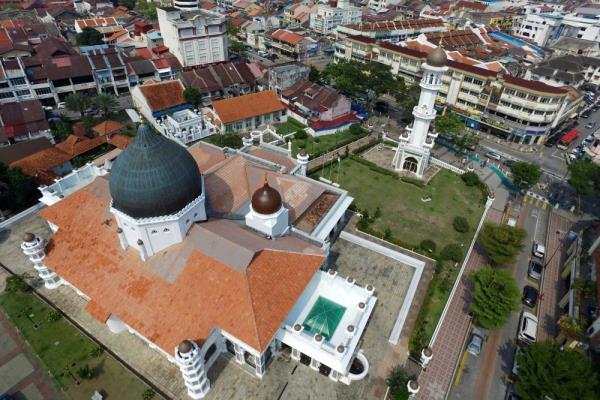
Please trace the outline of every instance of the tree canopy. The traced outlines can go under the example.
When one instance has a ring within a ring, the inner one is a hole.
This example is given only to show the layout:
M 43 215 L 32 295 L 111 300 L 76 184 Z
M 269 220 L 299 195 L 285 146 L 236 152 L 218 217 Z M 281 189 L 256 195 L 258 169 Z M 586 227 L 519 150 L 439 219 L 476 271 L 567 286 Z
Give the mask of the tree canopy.
M 338 89 L 343 93 L 356 97 L 362 97 L 369 101 L 385 93 L 394 93 L 397 87 L 397 82 L 392 73 L 389 67 L 378 63 L 371 63 L 365 64 L 355 61 L 339 61 L 341 62 L 328 64 L 323 75 L 330 81 L 334 81 Z
M 202 100 L 202 96 L 201 94 L 196 88 L 192 87 L 187 87 L 183 92 L 183 96 L 185 101 L 190 104 L 194 107 L 198 107 Z
M 314 65 L 310 65 L 309 80 L 312 82 L 318 83 L 321 79 L 321 73 Z
M 154 1 L 141 0 L 137 0 L 137 6 L 138 10 L 144 14 L 145 16 L 151 20 L 156 20 L 157 18 L 157 3 L 153 2 Z
M 229 44 L 229 49 L 230 51 L 235 53 L 240 54 L 245 52 L 245 44 L 235 39 L 230 39 Z
M 94 104 L 95 108 L 99 111 L 104 118 L 108 117 L 113 111 L 117 108 L 118 104 L 114 96 L 109 94 L 103 93 L 98 95 L 95 99 Z
M 532 344 L 524 348 L 517 356 L 517 362 L 519 366 L 518 377 L 515 387 L 517 393 L 523 400 L 536 400 L 549 398 L 553 400 L 569 400 L 573 399 L 584 400 L 596 400 L 600 391 L 600 387 L 597 374 L 595 374 L 589 358 L 585 355 L 568 348 L 563 349 L 557 344 L 551 341 L 545 341 Z
M 521 190 L 528 189 L 535 185 L 539 180 L 542 174 L 541 169 L 539 165 L 522 161 L 512 163 L 511 170 L 512 178 L 514 186 Z
M 446 112 L 445 114 L 437 116 L 435 122 L 436 131 L 441 134 L 446 134 L 454 136 L 460 133 L 465 130 L 465 125 L 454 113 L 450 112 Z
M 82 29 L 82 32 L 76 35 L 76 44 L 79 46 L 84 46 L 104 44 L 102 34 L 95 29 L 91 27 L 86 27 Z
M 474 286 L 472 293 L 473 299 L 470 306 L 470 310 L 473 314 L 477 325 L 487 329 L 496 329 L 505 324 L 511 313 L 519 309 L 519 299 L 520 293 L 515 279 L 509 272 L 503 269 L 497 269 L 490 267 L 485 267 L 480 270 L 469 275 L 469 279 Z
M 523 248 L 523 242 L 526 236 L 526 231 L 522 229 L 513 227 L 506 225 L 502 225 L 485 223 L 477 239 L 479 244 L 483 247 L 491 262 L 495 265 L 500 266 L 508 264 L 514 261 L 516 256 Z
M 18 212 L 31 206 L 35 203 L 40 196 L 35 179 L 22 172 L 20 168 L 11 168 L 0 162 L 0 209 L 10 209 L 14 212 Z
M 402 119 L 407 121 L 412 120 L 413 116 L 412 113 L 415 106 L 417 106 L 420 94 L 420 87 L 416 84 L 408 86 L 405 85 L 403 80 L 398 84 L 398 89 L 395 94 L 395 98 L 398 106 L 402 108 Z
M 568 182 L 579 195 L 583 196 L 600 193 L 600 166 L 588 161 L 582 160 L 577 160 L 569 165 L 570 178 L 569 178 Z
M 83 117 L 83 115 L 90 106 L 90 98 L 87 96 L 79 92 L 75 92 L 68 95 L 65 99 L 65 107 L 69 110 L 75 112 L 79 112 L 81 117 Z

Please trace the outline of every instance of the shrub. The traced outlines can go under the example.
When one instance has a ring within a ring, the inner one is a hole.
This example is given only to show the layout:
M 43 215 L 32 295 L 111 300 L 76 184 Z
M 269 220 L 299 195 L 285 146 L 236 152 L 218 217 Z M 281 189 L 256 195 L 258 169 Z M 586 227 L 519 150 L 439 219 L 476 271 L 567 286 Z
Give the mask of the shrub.
M 318 137 L 314 137 L 313 142 L 316 143 L 320 143 L 321 141 L 322 140 Z
M 86 363 L 86 365 L 82 367 L 77 370 L 77 375 L 82 379 L 91 379 L 93 374 L 91 368 Z
M 102 347 L 98 346 L 95 347 L 95 348 L 90 351 L 90 356 L 94 358 L 98 357 L 103 354 L 104 350 Z
M 423 240 L 420 244 L 421 249 L 422 249 L 431 253 L 435 252 L 436 248 L 436 243 L 432 240 Z
M 461 179 L 464 181 L 467 186 L 475 186 L 480 184 L 480 180 L 478 176 L 475 172 L 467 172 L 461 175 Z
M 18 292 L 23 292 L 31 290 L 25 279 L 29 276 L 25 273 L 20 275 L 9 276 L 6 280 L 6 291 L 11 293 Z
M 145 400 L 150 400 L 154 398 L 156 393 L 151 389 L 147 389 L 143 392 L 142 397 L 142 399 Z
M 352 124 L 348 129 L 348 130 L 352 135 L 356 135 L 357 136 L 365 133 L 365 131 L 358 122 L 354 124 Z
M 381 217 L 381 211 L 380 207 L 376 207 L 376 210 L 375 210 L 373 218 L 375 218 L 376 219 Z
M 403 182 L 414 185 L 421 188 L 426 186 L 426 184 L 421 180 L 416 178 L 405 176 L 403 176 L 400 178 Z
M 468 232 L 470 227 L 468 222 L 465 218 L 461 216 L 458 216 L 454 218 L 453 222 L 453 226 L 456 231 L 460 233 L 464 233 Z
M 392 233 L 391 229 L 388 227 L 386 227 L 386 228 L 383 235 L 384 240 L 391 240 L 393 236 Z
M 461 246 L 458 244 L 448 244 L 442 249 L 441 254 L 442 259 L 456 262 L 460 262 L 462 260 L 463 256 L 463 252 Z
M 295 139 L 299 140 L 303 140 L 308 138 L 308 135 L 304 129 L 298 129 L 294 135 Z
M 409 380 L 406 372 L 399 367 L 394 367 L 392 371 L 386 380 L 386 384 L 389 386 L 392 397 L 395 400 L 409 400 L 409 394 L 407 386 L 408 380 Z
M 62 318 L 62 314 L 58 311 L 54 310 L 50 312 L 48 316 L 48 322 L 55 322 L 61 319 Z

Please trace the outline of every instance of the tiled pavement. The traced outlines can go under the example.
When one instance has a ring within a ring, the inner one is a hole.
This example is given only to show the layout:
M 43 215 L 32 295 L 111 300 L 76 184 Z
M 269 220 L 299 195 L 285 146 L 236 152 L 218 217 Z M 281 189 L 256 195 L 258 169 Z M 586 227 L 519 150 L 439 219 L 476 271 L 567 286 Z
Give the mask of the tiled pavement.
M 547 257 L 552 257 L 548 263 L 544 272 L 543 285 L 540 291 L 544 298 L 539 302 L 538 313 L 538 341 L 554 338 L 557 334 L 557 323 L 560 313 L 558 303 L 565 289 L 563 286 L 563 281 L 560 277 L 560 268 L 564 255 L 564 250 L 563 241 L 573 222 L 553 211 L 552 211 L 549 218 L 548 235 L 546 241 Z
M 484 256 L 476 244 L 469 258 L 459 285 L 453 297 L 436 339 L 432 347 L 433 353 L 433 358 L 426 370 L 421 373 L 418 379 L 421 388 L 414 400 L 443 400 L 450 388 L 455 368 L 462 351 L 462 347 L 466 337 L 470 323 L 470 318 L 468 314 L 468 308 L 470 301 L 470 291 L 467 275 L 472 271 L 477 270 L 487 263 Z M 502 213 L 490 207 L 486 217 L 486 222 L 501 223 Z

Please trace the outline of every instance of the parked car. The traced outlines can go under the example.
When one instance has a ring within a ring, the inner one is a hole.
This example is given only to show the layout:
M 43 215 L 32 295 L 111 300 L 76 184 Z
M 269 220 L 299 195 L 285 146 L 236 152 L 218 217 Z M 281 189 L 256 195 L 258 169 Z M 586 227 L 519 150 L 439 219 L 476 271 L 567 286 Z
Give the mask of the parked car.
M 57 105 L 57 109 L 65 109 L 65 102 L 59 102 Z
M 591 122 L 587 124 L 586 123 L 585 128 L 590 129 L 592 129 L 596 124 L 596 122 Z
M 474 356 L 478 356 L 481 352 L 484 340 L 484 335 L 482 331 L 476 328 L 472 332 L 466 351 Z
M 525 343 L 533 343 L 537 341 L 537 333 L 538 321 L 537 317 L 527 311 L 523 311 L 520 319 L 518 331 L 518 340 Z
M 485 153 L 485 156 L 488 158 L 493 159 L 497 161 L 499 161 L 501 160 L 501 156 L 497 153 L 492 151 L 489 151 Z
M 531 260 L 529 266 L 528 273 L 529 277 L 530 277 L 535 280 L 540 280 L 541 278 L 542 271 L 543 267 L 541 263 L 539 261 L 535 260 Z
M 537 242 L 534 242 L 532 250 L 532 254 L 536 257 L 543 259 L 545 255 L 545 246 Z
M 509 168 L 511 168 L 514 163 L 514 160 L 506 159 L 501 163 L 505 166 Z
M 586 111 L 587 112 L 585 112 L 581 114 L 581 118 L 586 119 L 590 117 L 591 115 L 590 113 Z
M 536 306 L 538 298 L 538 290 L 531 286 L 527 285 L 526 285 L 523 290 L 522 303 L 531 308 L 533 308 Z

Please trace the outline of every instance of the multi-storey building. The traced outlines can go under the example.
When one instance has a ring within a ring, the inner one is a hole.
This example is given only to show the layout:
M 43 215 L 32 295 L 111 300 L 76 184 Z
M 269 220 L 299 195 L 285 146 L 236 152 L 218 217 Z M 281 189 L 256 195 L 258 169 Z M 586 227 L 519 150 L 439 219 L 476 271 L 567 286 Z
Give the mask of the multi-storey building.
M 286 29 L 277 29 L 266 34 L 267 43 L 269 44 L 272 51 L 295 59 L 300 59 L 304 57 L 312 45 L 316 45 L 316 41 L 308 36 L 304 36 Z
M 295 62 L 288 63 L 271 66 L 268 72 L 268 86 L 270 90 L 275 90 L 277 94 L 281 94 L 281 92 L 294 84 L 297 80 L 306 80 L 309 78 L 310 68 L 308 65 Z
M 448 68 L 442 79 L 442 86 L 437 95 L 437 107 L 446 107 L 461 117 L 469 127 L 491 133 L 511 141 L 530 145 L 544 143 L 547 134 L 572 115 L 581 102 L 581 96 L 572 88 L 550 86 L 545 83 L 518 78 L 499 72 L 455 61 L 450 59 L 447 64 Z M 386 42 L 377 42 L 364 38 L 350 37 L 345 40 L 343 48 L 336 48 L 336 58 L 379 62 L 389 66 L 394 74 L 402 77 L 410 82 L 415 82 L 422 77 L 422 65 L 427 53 Z
M 412 20 L 403 20 L 381 21 L 369 23 L 362 23 L 337 26 L 335 30 L 337 38 L 343 38 L 347 36 L 360 36 L 377 40 L 388 40 L 392 42 L 398 42 L 408 39 L 415 38 L 422 33 L 439 32 L 445 32 L 447 30 L 442 19 L 416 19 Z
M 171 7 L 157 8 L 160 29 L 164 43 L 184 67 L 226 61 L 228 60 L 228 42 L 225 16 L 207 10 L 183 11 Z
M 311 15 L 310 22 L 310 28 L 317 33 L 323 35 L 328 35 L 332 33 L 337 26 L 351 24 L 360 24 L 362 17 L 361 8 L 350 5 L 349 0 L 339 0 L 337 3 L 337 7 L 333 7 L 327 4 L 319 4 L 316 13 Z
M 108 49 L 96 49 L 90 50 L 87 54 L 94 76 L 97 85 L 97 89 L 99 93 L 113 92 L 116 96 L 121 93 L 125 93 L 129 91 L 129 83 L 125 63 L 118 52 L 114 48 Z
M 528 70 L 525 76 L 531 79 L 538 80 L 552 86 L 572 86 L 577 88 L 584 84 L 589 83 L 595 85 L 600 85 L 600 60 L 597 58 L 581 56 L 566 55 L 545 61 Z
M 523 19 L 519 20 L 513 28 L 513 35 L 532 41 L 535 44 L 542 47 L 546 46 L 549 40 L 557 39 L 560 34 L 562 15 L 558 14 L 542 13 L 543 14 L 531 13 L 526 15 Z

